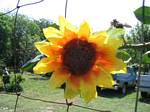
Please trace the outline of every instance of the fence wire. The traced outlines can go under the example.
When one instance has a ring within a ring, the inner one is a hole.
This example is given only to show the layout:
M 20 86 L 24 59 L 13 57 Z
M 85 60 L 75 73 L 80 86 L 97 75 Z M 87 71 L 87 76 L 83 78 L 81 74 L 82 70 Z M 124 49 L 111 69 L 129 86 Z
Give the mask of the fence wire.
M 39 101 L 47 103 L 51 103 L 59 105 L 63 105 L 67 106 L 67 110 L 65 111 L 69 112 L 70 105 L 71 106 L 73 106 L 89 110 L 91 110 L 99 112 L 112 112 L 108 110 L 100 110 L 92 108 L 79 105 L 75 104 L 72 102 L 68 102 L 67 98 L 65 104 L 64 102 L 60 102 L 50 101 L 42 99 L 29 97 L 21 94 L 21 92 L 18 92 L 17 88 L 16 87 L 15 93 L 10 93 L 12 94 L 6 93 L 0 93 L 0 94 L 9 95 L 15 95 L 16 97 L 15 105 L 14 108 L 14 112 L 18 111 L 17 110 L 18 101 L 20 97 L 30 100 L 35 101 Z M 16 9 L 14 23 L 12 29 L 12 36 L 14 44 L 13 51 L 14 49 L 14 52 L 15 53 L 16 48 L 15 50 L 16 29 L 17 21 L 17 20 L 19 9 L 26 6 L 33 5 L 43 2 L 45 0 L 42 0 L 35 2 L 25 4 L 21 5 L 19 5 L 20 1 L 21 0 L 18 0 L 16 7 L 9 11 L 0 15 L 1 16 L 3 16 L 10 13 L 15 11 Z M 137 93 L 135 103 L 135 112 L 137 112 L 138 103 L 139 91 L 139 84 L 141 69 L 141 65 L 140 63 L 139 69 L 139 73 L 137 87 Z M 67 15 L 67 8 L 68 0 L 66 0 L 65 7 L 65 19 Z M 16 59 L 17 59 L 16 55 L 14 54 L 14 66 L 15 70 L 17 69 L 16 63 Z M 144 6 L 145 0 L 143 0 L 143 21 L 145 16 L 144 13 Z M 17 87 L 16 73 L 14 73 L 15 77 L 15 84 Z M 143 40 L 142 39 L 143 44 L 142 42 L 142 46 L 146 45 L 145 44 Z M 144 32 L 143 30 L 145 28 L 143 27 L 142 28 L 142 32 Z M 144 37 L 144 33 L 143 34 L 143 39 Z M 143 23 L 142 25 L 143 26 Z M 132 45 L 131 46 L 132 48 Z M 141 61 L 140 62 L 141 64 Z
M 67 112 L 69 112 L 69 108 L 72 106 L 82 108 L 87 110 L 91 110 L 97 112 L 112 112 L 108 110 L 100 110 L 88 107 L 80 105 L 75 104 L 72 102 L 68 102 L 66 99 L 66 102 L 59 102 L 47 100 L 42 99 L 38 98 L 34 98 L 24 95 L 21 94 L 21 92 L 19 93 L 17 93 L 16 101 L 15 105 L 14 112 L 16 112 L 17 108 L 17 103 L 20 97 L 22 97 L 22 98 L 34 101 L 38 101 L 51 104 L 54 104 L 67 106 Z M 0 93 L 2 95 L 11 95 L 16 96 L 16 94 L 14 93 L 9 93 L 11 94 L 7 93 Z
M 79 105 L 75 104 L 72 102 L 68 102 L 67 98 L 65 103 L 52 101 L 44 100 L 42 99 L 29 97 L 21 94 L 21 92 L 18 92 L 18 91 L 16 87 L 15 89 L 15 93 L 9 94 L 10 95 L 15 95 L 16 97 L 15 105 L 14 108 L 14 112 L 18 111 L 17 110 L 17 108 L 18 102 L 20 97 L 22 97 L 26 99 L 35 101 L 39 101 L 47 103 L 51 103 L 61 105 L 67 105 L 67 110 L 65 111 L 69 112 L 70 105 L 71 106 L 73 106 L 86 109 L 95 111 L 100 112 L 110 112 L 112 111 L 104 110 L 100 110 L 92 108 Z M 12 29 L 12 37 L 13 47 L 14 55 L 13 53 L 14 59 L 14 68 L 15 82 L 15 86 L 17 87 L 17 78 L 16 73 L 15 73 L 17 69 L 16 62 L 17 58 L 15 54 L 16 47 L 15 44 L 16 40 L 15 42 L 16 38 L 16 29 L 17 21 L 18 13 L 20 8 L 23 7 L 36 4 L 43 2 L 45 0 L 36 1 L 38 2 L 29 3 L 21 5 L 19 5 L 20 1 L 21 0 L 18 0 L 16 7 L 9 11 L 0 15 L 1 16 L 3 16 L 10 13 L 15 11 L 16 9 L 14 21 Z M 67 14 L 67 6 L 68 0 L 66 0 L 65 9 L 65 18 Z M 0 93 L 1 94 L 5 94 L 9 95 L 6 93 Z

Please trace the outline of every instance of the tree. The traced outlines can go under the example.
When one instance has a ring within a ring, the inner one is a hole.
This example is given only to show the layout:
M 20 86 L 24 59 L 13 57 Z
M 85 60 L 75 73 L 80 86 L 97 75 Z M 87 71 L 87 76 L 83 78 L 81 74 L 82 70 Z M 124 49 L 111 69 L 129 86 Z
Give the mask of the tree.
M 13 50 L 12 52 L 13 54 L 12 59 L 13 65 L 15 65 L 19 68 L 21 67 L 23 63 L 24 63 L 32 57 L 34 57 L 36 53 L 35 48 L 33 43 L 36 41 L 40 40 L 40 29 L 38 25 L 32 20 L 30 20 L 27 16 L 23 15 L 18 15 L 17 20 L 16 28 L 15 37 L 12 38 L 12 46 Z M 16 61 L 13 61 L 14 60 Z
M 17 18 L 13 15 L 6 15 L 0 16 L 0 65 L 7 66 L 17 69 L 18 69 L 25 63 L 32 58 L 34 58 L 38 53 L 34 45 L 34 42 L 36 42 L 40 40 L 45 40 L 45 38 L 43 34 L 43 28 L 45 28 L 51 26 L 52 26 L 59 29 L 59 26 L 51 21 L 50 20 L 42 19 L 38 20 L 30 19 L 26 16 L 24 15 L 18 14 L 16 24 L 14 28 L 14 20 Z
M 5 16 L 0 16 L 0 66 L 6 66 L 7 59 L 8 60 L 9 60 L 11 56 L 11 51 L 10 53 L 11 45 L 10 39 L 11 35 L 12 21 L 11 23 L 12 19 L 12 17 L 8 15 L 3 15 Z M 2 14 L 1 12 L 0 15 Z
M 42 18 L 43 19 L 35 20 L 33 21 L 39 26 L 40 30 L 40 34 L 39 34 L 42 40 L 46 38 L 44 36 L 43 33 L 43 28 L 46 28 L 50 26 L 54 27 L 58 29 L 59 29 L 59 26 L 55 23 L 54 23 L 50 20 L 49 20 Z
M 137 24 L 130 32 L 127 36 L 128 43 L 130 44 L 135 43 L 133 44 L 138 44 L 148 42 L 150 42 L 150 25 L 144 25 L 143 27 L 141 24 Z M 127 49 L 127 50 L 132 57 L 132 59 L 131 63 L 138 63 L 140 60 L 140 56 L 141 52 L 143 55 L 145 52 L 149 50 L 149 49 L 148 47 L 144 47 L 140 48 L 140 46 L 138 49 L 138 47 L 134 49 Z M 145 64 L 143 64 L 144 68 L 145 68 L 144 71 L 148 71 L 147 70 L 149 67 L 149 65 Z M 143 28 L 144 29 L 142 32 L 142 26 Z
M 39 40 L 40 40 L 41 31 L 39 25 L 36 24 L 34 20 L 29 19 L 27 16 L 23 15 L 18 15 L 17 20 L 17 22 L 15 28 L 15 33 L 14 30 L 14 22 L 15 16 L 13 15 L 2 15 L 4 16 L 0 16 L 0 61 L 1 65 L 6 66 L 14 67 L 15 66 L 19 68 L 20 68 L 20 66 L 28 60 L 36 55 L 36 53 L 37 53 L 33 43 Z

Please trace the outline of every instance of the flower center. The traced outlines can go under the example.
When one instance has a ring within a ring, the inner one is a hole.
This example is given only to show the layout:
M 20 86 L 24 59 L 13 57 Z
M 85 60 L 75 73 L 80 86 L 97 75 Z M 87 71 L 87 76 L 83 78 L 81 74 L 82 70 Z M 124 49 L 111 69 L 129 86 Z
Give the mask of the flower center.
M 65 68 L 73 75 L 83 75 L 87 73 L 93 66 L 95 62 L 96 58 L 96 50 L 94 44 L 90 43 L 85 40 L 78 39 L 74 39 L 70 41 L 64 46 L 62 54 L 62 61 L 64 68 Z

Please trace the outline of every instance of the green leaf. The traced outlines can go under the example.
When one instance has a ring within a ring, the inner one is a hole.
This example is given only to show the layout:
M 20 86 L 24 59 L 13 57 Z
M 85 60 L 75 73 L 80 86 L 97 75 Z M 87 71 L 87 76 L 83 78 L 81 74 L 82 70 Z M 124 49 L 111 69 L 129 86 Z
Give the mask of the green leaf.
M 42 58 L 45 56 L 42 54 L 38 55 L 35 57 L 35 58 L 28 61 L 21 67 L 21 70 L 31 72 L 33 72 L 33 68 L 41 59 Z
M 110 37 L 117 38 L 122 38 L 124 36 L 125 32 L 126 31 L 122 28 L 112 28 L 107 31 L 107 32 Z
M 141 22 L 145 24 L 150 24 L 150 7 L 146 6 L 144 6 L 144 21 L 143 18 L 143 14 L 142 13 L 143 11 L 142 7 L 139 8 L 134 11 L 134 13 L 137 19 Z
M 150 51 L 147 51 L 143 56 L 143 62 L 146 63 L 150 64 Z
M 50 26 L 55 28 L 59 30 L 59 25 L 55 24 L 57 23 L 52 23 Z
M 118 50 L 117 53 L 117 57 L 121 59 L 126 63 L 130 62 L 131 58 L 132 59 L 130 55 L 124 50 Z

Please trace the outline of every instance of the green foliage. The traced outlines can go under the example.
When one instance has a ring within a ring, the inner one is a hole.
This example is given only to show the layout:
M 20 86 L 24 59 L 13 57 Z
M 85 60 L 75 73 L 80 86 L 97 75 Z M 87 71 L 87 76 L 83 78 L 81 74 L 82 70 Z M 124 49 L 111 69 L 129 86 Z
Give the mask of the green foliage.
M 12 42 L 12 47 L 13 51 L 12 52 L 12 56 L 11 60 L 13 65 L 12 66 L 16 64 L 17 66 L 18 67 L 19 67 L 25 63 L 26 61 L 30 59 L 36 55 L 36 50 L 33 43 L 40 40 L 40 35 L 39 37 L 40 33 L 39 35 L 40 30 L 39 26 L 35 23 L 33 22 L 35 21 L 31 20 L 27 17 L 23 15 L 18 15 L 17 20 L 16 31 L 16 35 L 11 42 Z M 15 18 L 14 16 L 13 19 Z
M 6 67 L 5 61 L 6 60 L 2 59 L 0 61 L 0 68 Z
M 7 79 L 2 78 L 2 76 L 0 76 L 0 91 L 5 90 L 7 92 L 16 92 L 17 91 L 18 92 L 23 90 L 22 86 L 20 84 L 25 80 L 22 76 L 21 74 L 16 74 L 16 78 L 14 74 L 10 74 L 7 78 Z M 5 81 L 8 80 L 6 84 L 6 82 L 3 81 Z
M 149 63 L 150 65 L 150 51 L 147 51 L 143 56 L 143 62 L 145 63 Z
M 140 24 L 138 24 L 134 27 L 133 28 L 127 36 L 127 42 L 130 44 L 139 44 L 145 42 L 149 42 L 150 40 L 150 25 L 148 25 L 144 24 L 142 28 L 142 25 Z M 149 48 L 143 47 L 144 48 L 129 49 L 127 49 L 127 52 L 131 55 L 132 59 L 130 62 L 130 64 L 136 64 L 134 63 L 138 64 L 139 63 L 141 59 L 140 56 L 141 58 L 141 53 L 143 54 L 148 51 L 149 51 Z M 150 66 L 147 64 L 143 63 L 142 65 L 143 67 L 143 71 L 147 71 L 148 70 Z
M 0 76 L 2 76 L 3 70 L 6 66 L 4 59 L 0 59 Z
M 2 66 L 3 67 L 8 66 L 13 68 L 15 64 L 16 65 L 18 69 L 19 68 L 25 63 L 29 60 L 34 58 L 38 53 L 34 45 L 34 41 L 35 42 L 45 39 L 43 33 L 43 28 L 50 26 L 54 27 L 59 28 L 59 26 L 51 21 L 50 20 L 42 19 L 38 20 L 30 19 L 26 16 L 25 15 L 21 15 L 19 14 L 17 18 L 16 29 L 15 37 L 13 37 L 13 24 L 15 17 L 15 15 L 6 15 L 0 16 L 0 70 Z M 1 12 L 0 14 L 2 14 Z
M 133 26 L 133 29 L 132 29 L 127 37 L 128 41 L 128 43 L 136 43 L 134 44 L 142 43 L 142 41 L 147 42 L 149 42 L 150 40 L 150 25 L 144 25 L 143 28 L 143 33 L 142 30 L 142 25 L 141 24 L 137 24 L 134 28 Z
M 88 104 L 83 103 L 79 95 L 75 98 L 73 99 L 73 103 L 76 104 L 81 105 L 85 107 L 88 107 L 86 106 L 100 110 L 109 110 L 113 112 L 134 112 L 134 110 L 135 104 L 132 102 L 135 102 L 136 92 L 132 89 L 129 88 L 129 90 L 126 96 L 123 96 L 121 92 L 118 92 L 110 90 L 104 90 L 98 94 L 100 94 L 100 98 L 99 96 L 90 103 Z M 22 94 L 29 97 L 37 99 L 41 99 L 51 101 L 61 102 L 65 102 L 64 97 L 64 90 L 62 89 L 56 89 L 52 91 L 49 89 L 48 80 L 45 80 L 45 77 L 40 76 L 38 75 L 34 75 L 24 74 L 23 76 L 27 79 L 21 84 L 24 90 L 24 91 Z M 25 99 L 22 97 L 20 97 L 17 108 L 17 112 L 52 112 L 66 112 L 66 105 L 63 105 L 47 103 L 39 101 Z M 14 104 L 16 100 L 16 96 L 14 95 L 0 95 L 0 104 L 1 108 L 0 112 L 11 112 L 14 107 Z M 149 112 L 150 106 L 148 103 L 139 101 L 138 112 Z M 97 112 L 95 111 L 89 110 L 72 106 L 71 106 L 69 110 L 69 112 Z M 2 108 L 7 108 L 6 110 L 2 110 Z
M 134 13 L 137 19 L 143 23 L 146 24 L 150 24 L 150 7 L 146 6 L 142 7 L 141 7 L 135 10 Z M 143 16 L 143 7 L 144 9 L 144 19 Z
M 127 51 L 123 50 L 118 50 L 117 53 L 117 57 L 121 59 L 126 63 L 127 63 L 131 60 L 131 56 L 130 55 Z
M 46 39 L 45 38 L 43 34 L 43 28 L 51 26 L 59 29 L 59 26 L 51 21 L 50 20 L 42 19 L 37 20 L 31 19 L 24 15 L 20 15 L 20 13 L 17 18 L 17 21 L 15 29 L 16 29 L 15 36 L 15 38 L 12 31 L 14 26 L 13 25 L 15 17 L 15 15 L 6 15 L 0 16 L 0 70 L 2 66 L 3 67 L 8 66 L 13 68 L 15 64 L 16 67 L 19 68 L 25 63 L 29 60 L 34 58 L 34 57 L 38 55 L 37 49 L 35 48 L 34 43 L 35 42 L 42 40 Z M 1 12 L 0 14 L 2 14 Z
M 16 74 L 16 78 L 15 75 L 10 74 L 12 75 L 10 75 L 10 79 L 9 83 L 8 83 L 5 85 L 7 93 L 8 92 L 16 92 L 17 91 L 18 92 L 23 90 L 23 89 L 20 84 L 25 80 L 22 76 L 21 74 Z
M 0 75 L 0 91 L 3 90 L 3 86 L 2 77 Z
M 49 20 L 42 18 L 43 19 L 35 20 L 34 21 L 38 26 L 40 29 L 40 34 L 39 34 L 41 39 L 44 40 L 45 38 L 45 37 L 43 33 L 43 28 L 46 28 L 50 26 L 55 28 L 59 29 L 59 26 L 55 23 L 54 23 L 50 20 Z
M 107 32 L 110 37 L 117 38 L 122 38 L 124 36 L 125 32 L 126 31 L 122 28 L 112 28 L 107 31 Z
M 9 60 L 11 56 L 11 52 L 10 54 L 11 48 L 11 41 L 10 43 L 11 35 L 12 20 L 11 16 L 7 15 L 3 15 L 5 16 L 0 16 L 0 66 L 3 67 L 1 66 L 6 66 L 6 59 Z
M 52 23 L 51 25 L 50 23 L 50 26 L 55 28 L 58 29 L 59 29 L 59 27 L 56 23 Z

